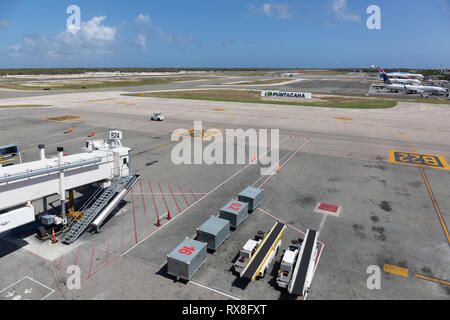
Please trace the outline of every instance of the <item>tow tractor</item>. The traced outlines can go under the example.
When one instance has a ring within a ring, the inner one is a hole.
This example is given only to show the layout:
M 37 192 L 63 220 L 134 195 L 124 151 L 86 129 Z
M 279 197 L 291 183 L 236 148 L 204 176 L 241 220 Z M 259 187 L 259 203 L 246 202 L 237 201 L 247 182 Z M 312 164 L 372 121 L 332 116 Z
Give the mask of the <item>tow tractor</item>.
M 294 241 L 293 243 L 284 253 L 278 274 L 277 281 L 278 286 L 287 289 L 289 293 L 298 296 L 305 297 L 309 290 L 314 274 L 316 265 L 315 262 L 318 254 L 317 241 L 317 231 L 308 229 L 303 241 Z
M 162 112 L 156 112 L 151 116 L 151 120 L 158 121 L 162 121 L 164 120 L 164 116 L 160 113 Z
M 252 239 L 247 241 L 240 251 L 240 256 L 234 264 L 235 271 L 239 274 L 241 278 L 245 278 L 250 280 L 254 280 L 258 278 L 263 278 L 267 273 L 268 267 L 278 252 L 279 248 L 281 245 L 281 237 L 287 225 L 280 223 L 276 223 L 269 231 L 266 235 L 260 231 L 253 241 Z
M 291 280 L 295 265 L 296 260 L 302 243 L 302 239 L 299 239 L 299 241 L 293 239 L 292 242 L 286 250 L 282 258 L 279 271 L 278 272 L 278 276 L 276 280 L 278 286 L 282 288 L 287 289 Z

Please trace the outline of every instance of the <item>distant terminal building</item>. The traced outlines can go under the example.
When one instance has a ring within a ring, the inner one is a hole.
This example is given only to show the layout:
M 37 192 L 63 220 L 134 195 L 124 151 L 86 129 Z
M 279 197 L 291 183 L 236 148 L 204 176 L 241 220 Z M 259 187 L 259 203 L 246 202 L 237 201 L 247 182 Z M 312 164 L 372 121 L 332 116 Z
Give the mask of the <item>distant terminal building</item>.
M 370 74 L 367 74 L 367 79 L 370 80 L 379 80 L 380 78 L 378 74 L 373 74 L 374 73 Z
M 282 72 L 281 77 L 298 77 L 303 74 L 303 70 L 301 70 L 301 71 L 293 73 L 283 73 Z

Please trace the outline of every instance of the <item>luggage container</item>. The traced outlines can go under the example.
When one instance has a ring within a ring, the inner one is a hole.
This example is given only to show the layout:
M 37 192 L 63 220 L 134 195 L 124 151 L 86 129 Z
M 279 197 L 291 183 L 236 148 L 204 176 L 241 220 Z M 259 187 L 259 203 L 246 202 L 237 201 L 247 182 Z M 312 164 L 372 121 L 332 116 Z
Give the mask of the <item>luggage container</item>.
M 220 213 L 219 218 L 225 219 L 229 221 L 231 227 L 236 228 L 248 217 L 248 203 L 236 200 L 230 200 L 225 206 L 220 209 Z
M 207 243 L 207 248 L 211 250 L 215 250 L 229 237 L 230 233 L 230 221 L 213 216 L 211 216 L 208 220 L 204 222 L 201 226 L 197 228 L 197 236 L 196 240 Z
M 195 240 L 187 238 L 181 242 L 172 252 L 167 255 L 168 267 L 168 274 L 175 276 L 178 280 L 180 278 L 186 280 L 190 280 L 207 259 L 206 256 L 206 243 Z
M 248 208 L 249 212 L 251 212 L 257 208 L 259 206 L 263 199 L 263 190 L 261 189 L 256 188 L 252 187 L 248 187 L 241 192 L 240 192 L 238 196 L 238 200 L 244 202 L 248 203 Z

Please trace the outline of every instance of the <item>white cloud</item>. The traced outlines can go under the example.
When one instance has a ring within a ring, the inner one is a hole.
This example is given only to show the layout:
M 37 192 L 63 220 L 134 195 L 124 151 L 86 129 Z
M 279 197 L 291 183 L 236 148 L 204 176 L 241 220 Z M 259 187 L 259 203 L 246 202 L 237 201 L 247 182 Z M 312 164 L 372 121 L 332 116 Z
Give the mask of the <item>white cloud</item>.
M 289 19 L 293 17 L 293 15 L 291 7 L 286 3 L 263 3 L 261 7 L 257 7 L 253 5 L 250 5 L 250 9 L 251 11 L 255 11 L 260 14 L 262 14 L 270 18 L 283 19 Z
M 0 20 L 0 29 L 5 28 L 9 28 L 10 26 L 10 24 L 6 21 Z
M 106 19 L 106 16 L 102 16 L 98 17 L 95 17 L 85 23 L 83 22 L 80 30 L 83 36 L 89 41 L 114 41 L 116 33 L 116 28 L 107 26 L 101 25 L 101 22 Z
M 162 38 L 167 41 L 172 45 L 179 47 L 185 47 L 195 42 L 191 34 L 187 37 L 183 37 L 175 34 L 169 34 L 165 32 L 158 26 L 153 24 L 149 16 L 150 15 L 139 14 L 134 20 L 135 22 L 139 24 L 143 24 L 147 25 L 154 31 Z
M 361 23 L 361 17 L 358 15 L 348 12 L 347 11 L 347 1 L 345 0 L 332 0 L 330 4 L 331 9 L 336 16 L 338 18 L 347 21 L 351 21 Z
M 147 39 L 146 35 L 142 34 L 139 34 L 136 40 L 136 42 L 142 50 L 147 50 Z
M 150 24 L 152 23 L 150 18 L 148 14 L 147 15 L 139 14 L 134 20 L 136 23 L 141 24 Z
M 112 46 L 116 37 L 117 31 L 117 27 L 107 27 L 101 23 L 107 18 L 103 15 L 98 17 L 94 17 L 90 20 L 82 23 L 78 31 L 72 30 L 66 30 L 54 36 L 43 36 L 36 34 L 25 34 L 22 43 L 11 46 L 7 49 L 7 53 L 11 56 L 16 57 L 30 57 L 53 58 L 71 60 L 80 57 L 90 57 L 101 56 L 112 53 Z

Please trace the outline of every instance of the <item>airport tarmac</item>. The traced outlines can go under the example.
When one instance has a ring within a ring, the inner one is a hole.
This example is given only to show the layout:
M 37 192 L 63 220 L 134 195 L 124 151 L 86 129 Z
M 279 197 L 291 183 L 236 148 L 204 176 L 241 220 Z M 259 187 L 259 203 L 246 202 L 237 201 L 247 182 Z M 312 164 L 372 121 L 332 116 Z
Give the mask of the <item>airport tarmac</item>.
M 449 299 L 450 262 L 448 237 L 445 231 L 450 217 L 449 170 L 390 163 L 389 150 L 435 154 L 450 160 L 448 120 L 448 106 L 433 104 L 401 103 L 395 108 L 374 110 L 335 109 L 291 106 L 131 97 L 120 95 L 132 89 L 110 90 L 62 93 L 58 92 L 43 96 L 4 98 L 0 104 L 41 104 L 54 106 L 47 108 L 0 109 L 0 144 L 17 143 L 26 162 L 38 158 L 37 144 L 45 143 L 47 155 L 55 155 L 57 146 L 63 146 L 68 154 L 79 152 L 93 129 L 97 138 L 105 138 L 110 129 L 123 130 L 122 144 L 132 148 L 132 167 L 142 178 L 98 234 L 85 233 L 74 245 L 38 243 L 27 228 L 0 237 L 0 262 L 4 276 L 0 280 L 0 299 L 9 299 L 17 296 L 8 294 L 33 285 L 35 299 L 292 299 L 274 283 L 282 251 L 269 268 L 271 274 L 260 280 L 244 284 L 232 271 L 232 266 L 242 245 L 260 230 L 267 231 L 277 220 L 289 224 L 283 237 L 282 250 L 309 228 L 320 230 L 321 253 L 308 299 Z M 280 129 L 279 148 L 280 172 L 265 177 L 260 174 L 261 163 L 176 165 L 171 161 L 172 142 L 169 137 L 175 129 L 190 129 L 201 119 L 203 128 L 232 129 Z M 166 273 L 166 256 L 185 237 L 193 236 L 197 227 L 210 216 L 218 214 L 222 206 L 249 184 L 264 189 L 264 203 L 212 254 L 208 254 L 206 262 L 190 282 L 176 281 Z M 67 266 L 78 265 L 82 274 L 81 289 L 69 290 L 65 284 Z M 339 218 L 313 212 L 319 201 L 343 207 Z M 381 289 L 369 289 L 367 269 L 370 265 L 381 268 Z M 164 85 L 165 89 L 200 87 L 203 82 Z M 150 122 L 150 114 L 160 110 L 166 117 L 165 122 Z M 59 116 L 75 116 L 79 118 L 56 122 L 43 119 Z M 356 85 L 347 90 L 366 90 Z M 157 215 L 161 218 L 161 227 L 156 226 Z M 71 127 L 74 133 L 63 133 Z M 244 81 L 237 77 L 232 81 Z

